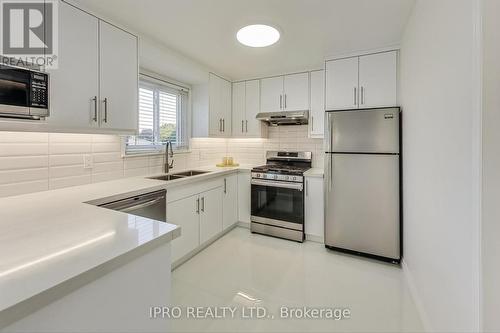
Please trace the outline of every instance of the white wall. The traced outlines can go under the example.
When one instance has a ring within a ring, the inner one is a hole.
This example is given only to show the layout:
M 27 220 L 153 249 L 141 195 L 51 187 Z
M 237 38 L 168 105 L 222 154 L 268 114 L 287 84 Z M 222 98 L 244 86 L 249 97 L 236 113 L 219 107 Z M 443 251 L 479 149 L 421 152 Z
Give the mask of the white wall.
M 427 329 L 439 331 L 477 331 L 479 327 L 479 197 L 480 166 L 479 151 L 480 134 L 479 129 L 480 110 L 477 104 L 479 72 L 476 67 L 478 52 L 476 48 L 477 0 L 417 0 L 402 41 L 401 64 L 401 80 L 403 115 L 404 161 L 404 266 Z
M 500 132 L 499 128 L 500 122 L 500 45 L 499 41 L 500 23 L 500 0 L 483 0 L 483 44 L 484 48 L 483 65 L 483 173 L 482 248 L 483 267 L 482 271 L 483 283 L 483 326 L 485 331 L 500 332 L 500 283 L 500 207 L 499 203 L 500 195 Z

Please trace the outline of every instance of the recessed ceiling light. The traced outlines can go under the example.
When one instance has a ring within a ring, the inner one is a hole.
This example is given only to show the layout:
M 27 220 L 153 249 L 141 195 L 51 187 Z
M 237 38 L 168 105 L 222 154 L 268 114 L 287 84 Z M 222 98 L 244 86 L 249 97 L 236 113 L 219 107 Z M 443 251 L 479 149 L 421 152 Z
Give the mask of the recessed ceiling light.
M 237 40 L 244 45 L 252 47 L 264 47 L 269 46 L 277 42 L 280 38 L 280 32 L 275 28 L 271 26 L 259 24 L 246 26 L 240 29 L 237 34 Z

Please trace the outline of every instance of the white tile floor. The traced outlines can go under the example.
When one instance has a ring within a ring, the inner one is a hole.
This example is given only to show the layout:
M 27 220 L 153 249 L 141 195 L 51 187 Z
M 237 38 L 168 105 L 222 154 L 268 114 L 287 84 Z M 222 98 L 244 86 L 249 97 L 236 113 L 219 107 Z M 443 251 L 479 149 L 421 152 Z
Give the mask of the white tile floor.
M 213 307 L 224 306 L 237 308 L 234 319 L 173 319 L 172 330 L 190 332 L 203 331 L 222 331 L 231 332 L 252 331 L 269 332 L 273 331 L 286 332 L 348 331 L 367 332 L 411 332 L 422 331 L 421 323 L 408 289 L 401 269 L 393 266 L 327 251 L 322 244 L 307 242 L 303 244 L 252 234 L 247 229 L 236 228 L 181 266 L 173 272 L 173 304 L 185 308 L 195 306 Z M 281 306 L 291 307 L 328 308 L 348 308 L 351 312 L 351 318 L 338 321 L 331 319 L 280 319 Z M 241 319 L 242 307 L 257 306 L 266 308 L 269 315 L 274 315 L 274 319 Z

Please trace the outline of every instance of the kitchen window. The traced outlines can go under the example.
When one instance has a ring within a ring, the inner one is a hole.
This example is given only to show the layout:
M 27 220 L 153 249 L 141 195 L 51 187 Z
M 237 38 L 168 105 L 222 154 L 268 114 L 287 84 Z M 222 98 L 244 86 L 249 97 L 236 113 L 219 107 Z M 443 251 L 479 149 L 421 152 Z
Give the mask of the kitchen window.
M 136 136 L 131 136 L 127 137 L 125 150 L 127 154 L 158 153 L 164 150 L 164 146 L 166 142 L 171 141 L 175 150 L 180 151 L 189 149 L 188 105 L 189 101 L 189 89 L 178 86 L 147 76 L 141 76 L 139 87 L 139 134 Z

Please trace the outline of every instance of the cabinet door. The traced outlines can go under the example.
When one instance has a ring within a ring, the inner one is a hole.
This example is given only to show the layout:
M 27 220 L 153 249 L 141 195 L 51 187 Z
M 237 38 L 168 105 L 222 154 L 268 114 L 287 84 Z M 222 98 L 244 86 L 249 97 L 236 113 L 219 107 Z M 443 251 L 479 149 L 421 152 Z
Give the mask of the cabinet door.
M 178 260 L 198 247 L 200 243 L 199 238 L 199 222 L 200 216 L 198 212 L 198 204 L 199 196 L 196 195 L 176 201 L 167 203 L 167 219 L 169 223 L 181 226 L 181 236 L 172 241 L 172 262 Z
M 238 222 L 238 175 L 237 174 L 226 177 L 224 180 L 223 203 L 223 228 L 224 230 L 232 226 Z
M 388 107 L 397 105 L 397 51 L 388 52 L 364 56 L 361 56 L 359 62 L 359 69 L 360 101 L 360 108 Z
M 311 85 L 310 94 L 311 98 L 310 115 L 309 123 L 310 137 L 319 138 L 323 138 L 324 136 L 325 109 L 324 104 L 325 104 L 324 97 L 324 70 L 311 72 L 310 76 L 311 80 L 310 87 Z
M 221 100 L 221 78 L 211 73 L 209 75 L 209 132 L 209 136 L 217 137 L 222 135 L 222 122 L 221 109 L 222 105 Z
M 286 75 L 284 78 L 284 95 L 283 106 L 285 111 L 300 111 L 309 110 L 310 105 L 309 100 L 309 73 L 298 73 L 300 74 Z
M 358 108 L 358 98 L 359 94 L 358 87 L 358 69 L 359 57 L 351 58 L 329 61 L 326 64 L 326 110 L 345 109 L 351 109 Z
M 232 130 L 233 136 L 238 137 L 245 136 L 245 109 L 246 105 L 245 98 L 246 83 L 244 82 L 233 83 L 232 94 Z
M 251 172 L 240 172 L 238 175 L 238 221 L 250 224 L 251 216 Z
M 221 86 L 220 95 L 221 107 L 222 129 L 222 136 L 227 137 L 231 137 L 232 131 L 231 103 L 232 97 L 232 87 L 231 82 L 227 81 L 228 80 L 221 79 Z
M 100 119 L 102 128 L 117 130 L 128 132 L 136 132 L 138 129 L 138 70 L 137 37 L 130 34 L 103 21 L 99 21 L 100 37 L 100 85 L 101 111 Z
M 260 108 L 261 112 L 278 112 L 283 110 L 283 76 L 278 77 L 268 78 L 261 80 L 261 99 L 260 97 L 261 106 Z
M 201 193 L 200 196 L 201 205 L 200 210 L 200 243 L 202 244 L 214 237 L 223 230 L 223 221 L 222 188 L 219 187 L 212 190 Z
M 50 101 L 50 117 L 46 119 L 49 126 L 67 129 L 87 129 L 91 127 L 98 127 L 98 116 L 96 106 L 98 95 L 99 79 L 98 54 L 98 19 L 64 2 L 59 2 L 59 31 L 58 35 L 59 41 L 58 68 L 50 71 L 51 78 Z
M 256 119 L 257 114 L 260 112 L 260 81 L 258 80 L 246 81 L 246 84 L 245 113 L 246 117 L 244 126 L 245 128 L 246 136 L 251 137 L 262 137 L 262 126 L 266 126 L 262 122 Z
M 319 240 L 324 240 L 324 212 L 323 183 L 323 178 L 313 177 L 306 177 L 305 184 L 305 233 L 310 236 L 313 236 Z

